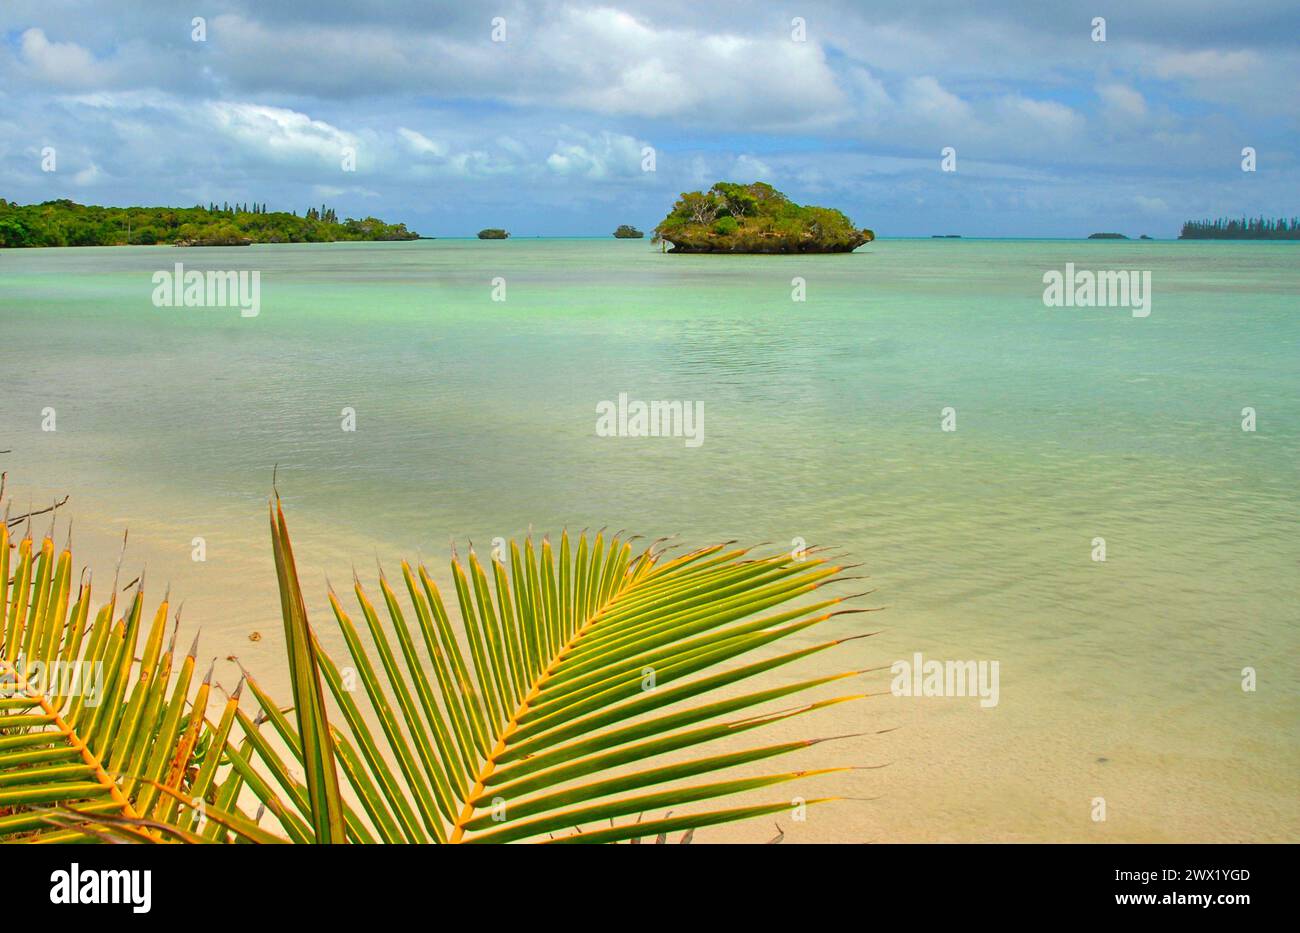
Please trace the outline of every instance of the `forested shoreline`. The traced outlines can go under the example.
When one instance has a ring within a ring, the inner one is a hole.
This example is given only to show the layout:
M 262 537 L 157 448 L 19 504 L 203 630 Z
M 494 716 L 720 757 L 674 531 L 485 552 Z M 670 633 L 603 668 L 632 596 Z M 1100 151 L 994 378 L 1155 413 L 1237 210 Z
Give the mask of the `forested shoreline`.
M 161 207 L 106 207 L 80 204 L 64 199 L 23 206 L 0 198 L 0 248 L 137 245 L 239 245 L 251 243 L 283 243 L 417 239 L 418 234 L 408 230 L 404 224 L 390 224 L 373 217 L 339 221 L 335 210 L 324 205 L 309 207 L 301 217 L 295 212 L 269 211 L 265 203 L 215 204 L 185 208 Z
M 1178 239 L 1264 239 L 1287 240 L 1300 239 L 1300 220 L 1295 217 L 1271 219 L 1262 217 L 1241 219 L 1220 218 L 1215 220 L 1187 221 L 1183 226 Z

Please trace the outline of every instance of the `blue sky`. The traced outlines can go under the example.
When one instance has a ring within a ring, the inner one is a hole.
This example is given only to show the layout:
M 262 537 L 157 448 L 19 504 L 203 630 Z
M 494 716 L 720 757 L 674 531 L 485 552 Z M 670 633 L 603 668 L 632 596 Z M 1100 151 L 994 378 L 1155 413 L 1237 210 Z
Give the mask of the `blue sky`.
M 681 191 L 706 188 L 716 180 L 766 180 L 799 201 L 836 206 L 881 235 L 1077 236 L 1100 230 L 1173 237 L 1184 219 L 1223 214 L 1300 214 L 1297 132 L 1300 122 L 1300 3 L 1269 0 L 1238 6 L 1207 2 L 869 2 L 509 2 L 273 3 L 232 0 L 118 3 L 22 0 L 0 4 L 0 196 L 25 203 L 61 197 L 112 205 L 262 201 L 286 211 L 326 202 L 342 216 L 378 215 L 434 236 L 467 235 L 485 226 L 504 226 L 517 235 L 600 235 L 627 221 L 650 229 Z M 941 172 L 941 149 L 956 149 L 956 172 Z M 1243 147 L 1257 150 L 1257 171 L 1241 171 Z M 43 148 L 56 150 L 56 171 L 42 171 Z M 1105 42 L 1094 41 L 1094 17 L 1105 18 Z M 492 41 L 495 17 L 504 19 L 504 41 Z M 204 18 L 205 41 L 194 41 L 195 16 Z M 654 150 L 654 171 L 643 170 L 646 147 Z

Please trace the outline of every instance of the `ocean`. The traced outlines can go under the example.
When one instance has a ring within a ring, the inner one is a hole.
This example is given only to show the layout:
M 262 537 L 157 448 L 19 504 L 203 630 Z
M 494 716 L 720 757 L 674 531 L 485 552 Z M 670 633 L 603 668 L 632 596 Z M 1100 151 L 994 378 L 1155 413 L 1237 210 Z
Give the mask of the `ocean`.
M 324 608 L 326 579 L 345 590 L 354 570 L 372 590 L 377 568 L 420 557 L 443 575 L 451 540 L 487 551 L 493 538 L 607 527 L 699 545 L 733 538 L 774 549 L 831 546 L 865 578 L 836 585 L 879 613 L 838 617 L 797 642 L 878 631 L 772 675 L 769 681 L 868 667 L 853 689 L 876 694 L 761 733 L 768 742 L 784 735 L 848 736 L 790 757 L 792 767 L 854 766 L 790 792 L 847 797 L 778 823 L 789 841 L 1281 841 L 1300 835 L 1300 545 L 1296 536 L 1300 446 L 1300 258 L 1293 243 L 1019 240 L 879 240 L 847 256 L 664 255 L 647 240 L 515 239 L 283 245 L 204 249 L 140 247 L 0 251 L 0 451 L 14 514 L 62 499 L 55 540 L 73 523 L 74 553 L 105 595 L 127 529 L 123 582 L 146 570 L 151 604 L 168 585 L 227 689 L 239 678 L 232 655 L 289 700 L 265 506 L 276 472 L 314 622 L 327 645 L 342 647 Z M 1149 316 L 1121 307 L 1045 306 L 1044 273 L 1077 269 L 1150 272 Z M 184 269 L 258 272 L 257 315 L 223 307 L 156 306 L 154 273 Z M 891 664 L 923 660 L 997 662 L 998 699 L 893 695 Z M 623 397 L 701 414 L 689 431 L 642 437 L 598 428 L 598 416 Z M 777 831 L 764 821 L 700 830 L 696 839 L 762 841 Z

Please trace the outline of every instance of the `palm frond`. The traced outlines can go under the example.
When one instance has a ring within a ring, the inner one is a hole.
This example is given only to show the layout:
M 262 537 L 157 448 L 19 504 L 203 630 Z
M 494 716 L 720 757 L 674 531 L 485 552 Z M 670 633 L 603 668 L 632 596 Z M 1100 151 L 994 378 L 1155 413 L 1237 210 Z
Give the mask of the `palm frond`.
M 273 737 L 239 714 L 249 756 L 236 759 L 239 772 L 290 837 L 315 841 L 492 842 L 516 841 L 611 842 L 778 813 L 792 801 L 707 809 L 639 824 L 610 825 L 618 818 L 737 796 L 840 769 L 798 770 L 712 779 L 712 775 L 810 747 L 812 738 L 707 754 L 672 755 L 864 695 L 858 692 L 761 713 L 764 705 L 853 676 L 853 670 L 741 693 L 733 686 L 837 646 L 847 639 L 830 639 L 736 663 L 738 659 L 846 613 L 841 597 L 817 598 L 845 569 L 820 556 L 758 556 L 726 542 L 670 559 L 653 544 L 634 554 L 633 539 L 595 534 L 510 544 L 484 567 L 472 549 L 465 563 L 453 552 L 450 570 L 461 626 L 455 627 L 439 589 L 424 566 L 401 565 L 402 599 L 381 570 L 378 585 L 386 622 L 359 581 L 353 581 L 360 625 L 333 591 L 328 598 L 349 656 L 342 664 L 326 653 L 307 620 L 283 512 L 277 500 L 271 516 L 297 725 L 249 678 Z M 328 722 L 321 683 L 329 689 L 340 724 Z
M 177 833 L 163 833 L 176 809 L 170 793 L 186 788 L 204 725 L 203 715 L 211 685 L 211 669 L 190 699 L 198 639 L 173 672 L 175 627 L 168 647 L 162 648 L 170 605 L 165 597 L 145 630 L 143 582 L 138 584 L 127 608 L 115 621 L 117 586 L 90 622 L 91 582 L 84 577 L 74 588 L 70 548 L 58 552 L 48 535 L 37 551 L 29 535 L 12 546 L 6 522 L 0 525 L 0 841 L 61 842 L 175 838 Z

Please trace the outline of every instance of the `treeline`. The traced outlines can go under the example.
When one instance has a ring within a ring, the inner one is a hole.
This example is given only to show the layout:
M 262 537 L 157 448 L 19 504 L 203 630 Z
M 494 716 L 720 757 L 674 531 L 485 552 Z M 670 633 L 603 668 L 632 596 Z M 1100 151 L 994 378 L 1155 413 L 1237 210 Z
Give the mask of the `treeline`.
M 373 217 L 339 221 L 335 210 L 324 205 L 308 208 L 303 217 L 294 212 L 269 212 L 265 203 L 208 205 L 189 208 L 151 207 L 118 208 L 82 205 L 65 199 L 24 206 L 0 198 L 0 247 L 93 246 L 226 243 L 278 243 L 395 240 L 417 239 L 418 235 L 401 224 L 390 224 Z
M 1179 239 L 1300 239 L 1300 219 L 1293 217 L 1288 220 L 1284 218 L 1271 219 L 1262 217 L 1236 219 L 1220 218 L 1216 220 L 1189 221 L 1184 224 Z

